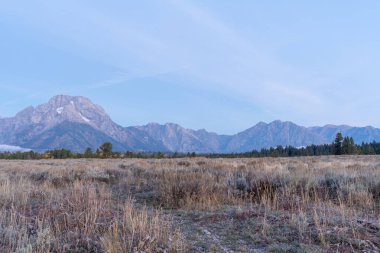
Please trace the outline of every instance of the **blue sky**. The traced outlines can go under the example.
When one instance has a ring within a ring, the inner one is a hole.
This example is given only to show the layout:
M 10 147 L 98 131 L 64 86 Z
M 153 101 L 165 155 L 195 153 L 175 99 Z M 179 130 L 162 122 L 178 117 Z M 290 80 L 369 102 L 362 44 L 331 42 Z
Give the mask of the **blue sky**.
M 54 1 L 47 0 L 23 1 L 15 0 L 3 2 L 0 6 L 0 117 L 10 117 L 27 106 L 44 103 L 53 95 L 62 94 L 86 96 L 104 108 L 116 122 L 124 126 L 145 124 L 149 122 L 174 122 L 190 128 L 203 128 L 220 133 L 230 134 L 243 130 L 260 121 L 287 120 L 307 126 L 330 124 L 372 125 L 380 128 L 379 106 L 380 96 L 379 70 L 380 64 L 380 1 L 295 1 L 256 1 L 252 0 L 226 1 L 215 0 L 197 1 L 155 0 L 124 1 L 76 0 Z

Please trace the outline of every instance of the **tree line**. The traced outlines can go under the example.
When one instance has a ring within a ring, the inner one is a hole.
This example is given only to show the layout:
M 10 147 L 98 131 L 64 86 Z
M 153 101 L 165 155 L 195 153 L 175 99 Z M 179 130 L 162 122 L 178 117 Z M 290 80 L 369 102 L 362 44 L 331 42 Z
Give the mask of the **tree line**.
M 82 153 L 73 152 L 68 149 L 60 149 L 50 150 L 42 152 L 29 151 L 25 152 L 0 152 L 0 159 L 19 160 L 27 160 L 50 159 L 67 159 L 96 158 L 100 159 L 111 158 L 165 158 L 173 156 L 167 153 L 159 152 L 116 152 L 113 151 L 113 146 L 111 142 L 106 142 L 101 145 L 94 151 L 90 148 L 88 148 Z M 188 156 L 195 156 L 195 153 L 193 153 Z M 187 156 L 187 154 L 183 154 L 182 156 Z M 172 153 L 176 156 L 176 153 Z
M 214 158 L 266 157 L 286 157 L 309 156 L 342 155 L 376 155 L 380 154 L 380 142 L 363 143 L 359 145 L 355 143 L 352 137 L 343 137 L 341 133 L 337 133 L 335 140 L 331 144 L 313 145 L 309 145 L 305 147 L 298 147 L 286 146 L 284 147 L 280 145 L 274 148 L 266 148 L 259 150 L 253 150 L 249 152 L 240 153 L 206 154 L 198 154 L 194 152 L 190 153 L 180 153 L 174 152 L 170 153 L 156 152 L 113 152 L 112 142 L 106 142 L 101 145 L 94 151 L 90 148 L 88 148 L 82 153 L 76 153 L 66 149 L 59 149 L 42 152 L 36 152 L 32 151 L 24 152 L 4 152 L 0 153 L 0 159 L 18 159 L 22 160 L 45 159 L 66 159 L 71 158 L 75 159 L 84 158 L 165 158 L 205 157 Z
M 380 154 L 380 143 L 375 141 L 368 143 L 364 143 L 364 142 L 359 145 L 355 143 L 352 137 L 343 137 L 341 133 L 337 133 L 334 141 L 330 144 L 313 145 L 309 145 L 305 147 L 300 147 L 286 146 L 284 147 L 280 145 L 274 148 L 264 148 L 259 151 L 255 150 L 249 152 L 234 154 L 217 154 L 211 155 L 208 157 L 286 157 L 309 156 L 315 156 L 338 155 L 376 155 Z
M 106 142 L 98 147 L 94 153 L 91 148 L 87 148 L 83 153 L 76 153 L 71 151 L 67 149 L 60 149 L 50 150 L 43 152 L 27 151 L 29 152 L 4 152 L 0 153 L 0 159 L 19 159 L 23 160 L 23 159 L 27 160 L 40 159 L 57 159 L 80 158 L 111 158 L 119 153 L 114 153 L 112 149 L 112 142 Z

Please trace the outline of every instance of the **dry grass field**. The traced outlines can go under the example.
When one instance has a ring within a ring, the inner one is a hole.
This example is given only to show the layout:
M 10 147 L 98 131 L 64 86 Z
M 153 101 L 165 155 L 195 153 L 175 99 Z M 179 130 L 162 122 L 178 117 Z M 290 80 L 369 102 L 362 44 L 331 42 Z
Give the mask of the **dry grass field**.
M 380 252 L 380 156 L 342 156 L 336 157 L 270 158 L 254 159 L 216 159 L 196 158 L 178 159 L 66 160 L 0 161 L 0 252 L 305 252 Z

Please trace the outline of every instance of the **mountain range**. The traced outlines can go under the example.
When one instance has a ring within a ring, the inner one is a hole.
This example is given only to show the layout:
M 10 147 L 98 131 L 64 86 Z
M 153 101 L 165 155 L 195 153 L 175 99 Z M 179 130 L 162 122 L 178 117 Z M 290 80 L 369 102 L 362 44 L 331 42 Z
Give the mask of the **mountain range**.
M 376 141 L 380 141 L 380 129 L 372 127 L 355 127 L 344 125 L 328 125 L 321 127 L 305 127 L 297 125 L 291 122 L 275 121 L 268 123 L 261 122 L 250 128 L 234 135 L 221 135 L 203 130 L 194 130 L 185 128 L 173 123 L 162 124 L 152 123 L 142 126 L 123 127 L 117 124 L 112 120 L 101 106 L 92 103 L 89 99 L 79 96 L 58 95 L 51 98 L 48 103 L 33 107 L 29 107 L 16 114 L 14 117 L 0 118 L 0 148 L 9 147 L 13 150 L 17 147 L 39 151 L 64 148 L 77 152 L 82 152 L 88 147 L 95 149 L 107 141 L 113 142 L 114 151 L 181 152 L 214 153 L 227 153 L 246 152 L 255 149 L 274 147 L 278 145 L 299 147 L 314 144 L 332 143 L 337 132 L 341 132 L 345 136 L 352 136 L 356 143 Z

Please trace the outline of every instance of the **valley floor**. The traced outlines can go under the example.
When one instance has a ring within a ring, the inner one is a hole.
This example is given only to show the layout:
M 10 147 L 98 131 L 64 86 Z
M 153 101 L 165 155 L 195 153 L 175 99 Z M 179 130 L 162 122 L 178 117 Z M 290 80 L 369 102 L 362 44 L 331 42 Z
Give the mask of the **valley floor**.
M 305 252 L 380 252 L 380 156 L 321 157 L 238 159 L 209 159 L 203 158 L 169 159 L 90 159 L 64 160 L 0 161 L 0 252 Z

